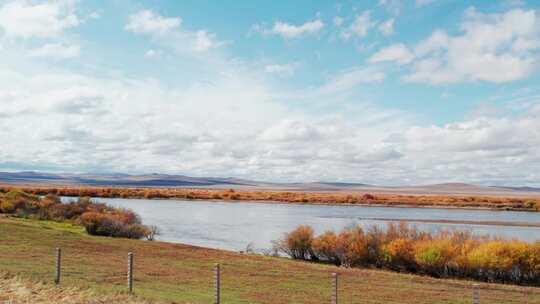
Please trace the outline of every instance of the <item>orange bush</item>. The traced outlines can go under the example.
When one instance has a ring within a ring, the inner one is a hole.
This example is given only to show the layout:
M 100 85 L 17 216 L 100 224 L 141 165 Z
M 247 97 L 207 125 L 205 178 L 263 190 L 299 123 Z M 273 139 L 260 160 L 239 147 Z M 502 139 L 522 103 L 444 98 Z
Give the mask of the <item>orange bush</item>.
M 362 265 L 367 264 L 369 254 L 367 246 L 367 239 L 361 227 L 355 227 L 341 232 L 338 236 L 337 243 L 337 255 L 340 260 L 341 265 L 349 267 Z
M 131 238 L 139 239 L 144 237 L 148 238 L 152 231 L 147 227 L 143 226 L 137 218 L 132 216 L 132 211 L 119 210 L 118 212 L 112 213 L 107 213 L 87 212 L 83 214 L 80 219 L 82 224 L 88 233 L 94 235 Z
M 332 231 L 328 231 L 323 234 L 317 237 L 313 240 L 312 245 L 313 251 L 315 256 L 319 257 L 320 260 L 329 262 L 338 265 L 340 264 L 340 260 L 336 252 L 337 244 L 338 246 L 338 238 L 336 234 Z
M 291 232 L 286 234 L 282 240 L 275 242 L 276 249 L 280 250 L 287 254 L 295 259 L 302 259 L 306 260 L 314 257 L 312 248 L 312 244 L 314 237 L 314 232 L 312 228 L 304 225 L 301 225 Z
M 436 233 L 422 232 L 403 224 L 389 224 L 385 230 L 375 227 L 371 227 L 365 231 L 359 226 L 347 229 L 337 234 L 333 232 L 326 232 L 313 239 L 313 230 L 306 226 L 300 226 L 279 242 L 285 246 L 283 252 L 294 258 L 308 259 L 331 263 L 348 267 L 363 266 L 383 267 L 395 270 L 422 273 L 438 277 L 465 277 L 488 281 L 540 285 L 540 241 L 532 244 L 523 241 L 494 239 L 487 236 L 473 236 L 470 232 L 456 231 L 441 231 Z
M 403 238 L 393 239 L 388 245 L 385 246 L 387 265 L 392 268 L 399 270 L 405 270 L 412 271 L 416 269 L 415 254 L 415 248 L 413 239 Z

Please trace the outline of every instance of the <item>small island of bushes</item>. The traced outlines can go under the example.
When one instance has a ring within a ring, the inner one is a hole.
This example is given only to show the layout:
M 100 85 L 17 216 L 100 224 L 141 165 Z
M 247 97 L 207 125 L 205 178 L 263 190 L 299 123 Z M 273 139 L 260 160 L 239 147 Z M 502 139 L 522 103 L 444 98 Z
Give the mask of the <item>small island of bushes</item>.
M 93 202 L 90 198 L 86 197 L 79 198 L 75 201 L 67 202 L 62 202 L 58 196 L 50 194 L 42 197 L 25 193 L 20 191 L 13 190 L 3 194 L 0 193 L 0 213 L 6 214 L 17 217 L 64 222 L 66 221 L 83 226 L 88 234 L 94 235 L 140 239 L 144 239 L 153 240 L 158 231 L 156 227 L 143 225 L 141 219 L 137 214 L 130 210 L 119 208 L 115 208 L 102 203 Z

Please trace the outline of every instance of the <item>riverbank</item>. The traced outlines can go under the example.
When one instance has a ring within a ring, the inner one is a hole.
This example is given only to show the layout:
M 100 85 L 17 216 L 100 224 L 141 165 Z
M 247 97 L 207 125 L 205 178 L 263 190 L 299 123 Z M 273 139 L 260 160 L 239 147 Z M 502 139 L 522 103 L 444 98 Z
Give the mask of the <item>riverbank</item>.
M 91 236 L 85 234 L 82 227 L 61 223 L 0 217 L 0 271 L 15 274 L 27 279 L 52 281 L 54 270 L 54 249 L 60 246 L 63 250 L 63 274 L 62 285 L 90 289 L 106 296 L 125 292 L 125 275 L 127 252 L 133 251 L 135 255 L 135 293 L 142 298 L 179 303 L 209 303 L 212 298 L 212 268 L 215 263 L 222 263 L 222 294 L 224 303 L 323 303 L 328 301 L 330 293 L 330 273 L 337 272 L 340 276 L 340 296 L 343 303 L 368 301 L 373 304 L 392 303 L 412 304 L 461 303 L 470 296 L 471 281 L 443 280 L 414 275 L 396 273 L 378 270 L 337 268 L 333 266 L 295 261 L 284 258 L 250 255 L 178 244 Z M 511 286 L 498 284 L 481 284 L 482 303 L 540 303 L 540 288 Z
M 284 203 L 324 205 L 354 205 L 392 207 L 401 207 L 450 208 L 519 211 L 540 211 L 540 198 L 504 197 L 476 196 L 406 195 L 375 193 L 377 194 L 354 192 L 347 193 L 337 192 L 311 192 L 269 191 L 256 191 L 225 189 L 213 189 L 159 188 L 137 188 L 69 186 L 58 187 L 52 186 L 24 186 L 4 185 L 0 187 L 0 191 L 5 192 L 15 189 L 19 189 L 25 192 L 39 195 L 54 194 L 61 196 L 75 196 L 80 197 L 85 196 L 107 198 L 130 198 L 163 199 L 219 200 L 246 201 L 259 201 Z

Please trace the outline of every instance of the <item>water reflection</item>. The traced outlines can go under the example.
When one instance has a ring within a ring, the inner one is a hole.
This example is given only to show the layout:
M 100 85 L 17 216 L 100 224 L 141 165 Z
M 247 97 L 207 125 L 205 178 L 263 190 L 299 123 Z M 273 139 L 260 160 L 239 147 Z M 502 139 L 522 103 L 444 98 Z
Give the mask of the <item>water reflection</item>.
M 387 222 L 378 220 L 368 220 L 364 218 L 429 219 L 488 221 L 534 222 L 540 222 L 540 213 L 516 212 L 504 212 L 477 210 L 456 210 L 413 208 L 370 207 L 356 206 L 324 206 L 242 202 L 127 199 L 95 199 L 114 206 L 128 208 L 140 214 L 145 224 L 157 225 L 161 232 L 159 240 L 232 250 L 244 250 L 249 243 L 253 243 L 256 248 L 271 248 L 271 241 L 281 237 L 283 233 L 291 230 L 301 223 L 310 225 L 319 233 L 329 230 L 339 230 L 354 224 L 369 225 L 374 224 L 384 226 Z M 432 231 L 443 228 L 448 229 L 468 229 L 477 234 L 488 234 L 531 241 L 540 240 L 540 228 L 461 224 L 415 223 L 418 228 Z

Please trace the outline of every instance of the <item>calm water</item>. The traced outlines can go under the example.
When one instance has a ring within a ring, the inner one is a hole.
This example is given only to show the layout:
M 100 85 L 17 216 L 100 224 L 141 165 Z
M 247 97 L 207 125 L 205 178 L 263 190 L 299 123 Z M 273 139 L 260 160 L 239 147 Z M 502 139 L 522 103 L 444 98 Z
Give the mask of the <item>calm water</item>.
M 368 207 L 358 206 L 324 206 L 242 202 L 166 200 L 124 199 L 95 199 L 114 206 L 132 209 L 141 216 L 145 224 L 158 226 L 161 232 L 159 240 L 232 250 L 244 250 L 249 243 L 253 243 L 256 248 L 270 248 L 272 240 L 280 238 L 284 233 L 293 229 L 300 224 L 310 224 L 318 234 L 327 230 L 339 230 L 353 224 L 369 225 L 374 224 L 383 226 L 387 224 L 383 221 L 365 220 L 364 218 L 430 219 L 497 221 L 540 222 L 540 213 L 463 210 L 453 210 L 414 208 Z M 468 229 L 477 234 L 488 234 L 531 241 L 540 240 L 540 228 L 451 224 L 415 223 L 418 228 L 432 231 L 443 228 L 458 229 Z

